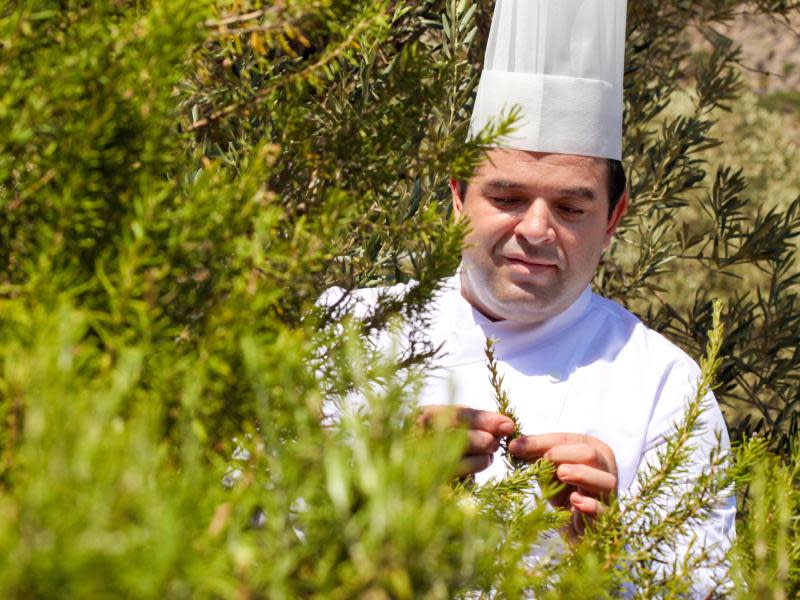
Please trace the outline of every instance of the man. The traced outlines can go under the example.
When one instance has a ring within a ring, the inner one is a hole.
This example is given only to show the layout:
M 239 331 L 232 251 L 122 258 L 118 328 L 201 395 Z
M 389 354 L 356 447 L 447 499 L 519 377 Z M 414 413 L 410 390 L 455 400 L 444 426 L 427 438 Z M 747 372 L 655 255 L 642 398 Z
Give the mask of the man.
M 687 355 L 619 305 L 593 294 L 590 286 L 603 252 L 608 246 L 629 204 L 621 165 L 622 93 L 626 0 L 622 0 L 497 0 L 483 73 L 473 114 L 472 135 L 477 135 L 515 105 L 520 116 L 512 135 L 497 142 L 468 182 L 450 181 L 455 217 L 470 221 L 459 272 L 447 281 L 430 308 L 427 335 L 442 350 L 423 387 L 420 400 L 426 420 L 449 411 L 468 427 L 469 444 L 461 465 L 463 474 L 476 474 L 478 482 L 504 474 L 504 462 L 495 458 L 502 438 L 515 432 L 511 420 L 497 413 L 483 354 L 487 338 L 494 338 L 497 362 L 523 433 L 508 446 L 514 456 L 528 460 L 544 457 L 557 464 L 556 476 L 570 491 L 562 502 L 574 513 L 575 534 L 586 520 L 596 516 L 611 497 L 628 495 L 654 463 L 696 392 L 700 369 Z M 686 485 L 709 465 L 709 453 L 719 439 L 727 446 L 726 428 L 716 402 L 710 396 Z M 732 532 L 735 509 L 732 499 L 721 499 L 697 531 L 701 543 L 725 547 Z M 378 291 L 363 290 L 356 299 L 365 308 L 375 303 Z
M 431 339 L 443 345 L 443 359 L 424 387 L 422 401 L 427 419 L 445 410 L 440 399 L 449 398 L 469 428 L 469 446 L 462 465 L 463 473 L 479 473 L 480 481 L 503 473 L 502 461 L 493 460 L 501 437 L 513 430 L 511 421 L 496 413 L 483 362 L 484 339 L 496 338 L 496 355 L 524 435 L 510 443 L 509 452 L 522 459 L 546 458 L 557 464 L 557 476 L 570 492 L 564 501 L 577 526 L 598 514 L 610 496 L 630 494 L 664 446 L 695 392 L 700 371 L 694 361 L 623 308 L 591 293 L 590 283 L 628 205 L 621 162 L 622 103 L 626 1 L 497 0 L 472 122 L 474 136 L 514 105 L 521 115 L 514 135 L 499 142 L 466 185 L 450 181 L 455 217 L 468 219 L 471 231 L 465 242 L 461 269 L 432 308 Z M 711 397 L 686 484 L 706 467 L 719 435 L 724 447 L 728 443 L 725 425 L 716 402 Z M 697 533 L 707 544 L 725 547 L 733 531 L 735 507 L 732 499 L 721 499 Z
M 482 317 L 500 327 L 511 326 L 532 332 L 563 315 L 585 294 L 604 252 L 629 202 L 623 185 L 619 186 L 620 165 L 612 161 L 581 156 L 494 149 L 466 187 L 451 181 L 455 217 L 469 219 L 471 229 L 463 253 L 463 263 L 457 283 L 463 300 Z M 528 459 L 544 456 L 559 465 L 558 478 L 574 488 L 569 500 L 575 510 L 592 517 L 600 511 L 601 501 L 617 491 L 618 472 L 613 449 L 595 436 L 573 433 L 521 437 L 510 444 L 511 454 Z M 490 465 L 501 437 L 514 429 L 509 419 L 491 412 L 464 412 L 471 427 L 469 448 L 463 463 L 464 474 L 481 472 Z M 430 405 L 424 413 L 428 418 L 443 410 Z M 568 362 L 553 365 L 549 378 Z M 510 338 L 497 330 L 501 353 L 503 340 Z

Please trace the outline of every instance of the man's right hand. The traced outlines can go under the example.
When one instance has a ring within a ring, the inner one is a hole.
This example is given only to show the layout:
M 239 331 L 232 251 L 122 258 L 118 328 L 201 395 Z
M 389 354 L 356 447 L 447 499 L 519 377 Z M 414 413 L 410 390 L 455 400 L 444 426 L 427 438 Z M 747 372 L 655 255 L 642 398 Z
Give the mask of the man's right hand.
M 462 478 L 487 469 L 492 462 L 493 455 L 499 447 L 502 438 L 514 435 L 515 427 L 511 419 L 497 413 L 482 411 L 465 407 L 440 405 L 423 407 L 419 422 L 424 426 L 430 426 L 436 424 L 466 428 L 468 435 L 468 444 L 463 457 L 459 464 L 457 475 Z

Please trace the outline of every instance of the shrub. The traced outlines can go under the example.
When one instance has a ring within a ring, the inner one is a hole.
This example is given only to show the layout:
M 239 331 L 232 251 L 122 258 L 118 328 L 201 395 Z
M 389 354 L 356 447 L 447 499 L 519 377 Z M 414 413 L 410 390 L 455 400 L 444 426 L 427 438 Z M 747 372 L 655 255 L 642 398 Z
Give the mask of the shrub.
M 399 364 L 387 364 L 365 341 L 401 318 L 415 324 L 442 277 L 456 266 L 464 230 L 449 220 L 447 178 L 471 173 L 484 142 L 513 124 L 509 121 L 470 145 L 463 142 L 491 3 L 463 0 L 234 2 L 162 0 L 97 3 L 40 1 L 8 4 L 0 12 L 0 199 L 0 554 L 0 589 L 5 597 L 439 597 L 525 594 L 603 597 L 633 583 L 648 597 L 681 593 L 693 564 L 655 579 L 651 556 L 626 546 L 626 515 L 616 507 L 562 560 L 526 563 L 530 542 L 558 525 L 559 516 L 525 497 L 529 477 L 547 477 L 548 465 L 538 462 L 520 476 L 477 491 L 448 483 L 464 440 L 460 432 L 421 435 L 407 406 L 413 405 L 415 377 L 431 354 L 423 342 Z M 732 572 L 741 589 L 792 596 L 798 589 L 796 406 L 798 379 L 796 270 L 792 263 L 799 220 L 797 201 L 752 214 L 742 174 L 720 166 L 704 191 L 716 109 L 737 102 L 736 47 L 709 26 L 732 17 L 739 3 L 721 0 L 662 3 L 631 2 L 626 147 L 634 206 L 595 283 L 605 293 L 626 303 L 696 356 L 711 348 L 706 375 L 718 374 L 720 400 L 752 411 L 759 419 L 730 422 L 741 441 L 728 476 L 701 480 L 698 496 L 735 482 L 749 498 Z M 766 273 L 759 289 L 722 289 L 726 310 L 716 314 L 700 274 L 696 299 L 687 307 L 672 302 L 664 284 L 688 262 L 717 275 L 746 265 Z M 349 289 L 413 280 L 420 282 L 405 299 L 384 298 L 374 317 L 356 324 L 314 303 L 333 284 Z M 331 431 L 319 418 L 324 398 L 355 389 L 366 392 L 371 410 Z M 703 28 L 715 51 L 699 63 L 680 36 L 694 25 Z M 673 529 L 639 530 L 636 538 L 666 545 L 693 516 L 684 512 Z M 665 112 L 691 73 L 694 104 L 676 116 Z M 789 1 L 750 3 L 777 16 L 797 7 Z M 675 443 L 669 465 L 679 465 L 686 441 Z M 675 440 L 687 440 L 693 424 L 688 418 Z M 709 215 L 684 227 L 682 214 Z

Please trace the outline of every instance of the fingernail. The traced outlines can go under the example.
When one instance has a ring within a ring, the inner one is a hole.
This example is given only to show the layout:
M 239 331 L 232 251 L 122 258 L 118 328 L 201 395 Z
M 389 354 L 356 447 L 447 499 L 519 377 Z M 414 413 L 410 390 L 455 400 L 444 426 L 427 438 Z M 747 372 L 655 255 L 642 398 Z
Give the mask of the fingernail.
M 557 471 L 557 475 L 561 478 L 567 478 L 571 476 L 572 474 L 572 469 L 569 467 L 563 465 L 559 467 Z
M 514 434 L 516 430 L 515 426 L 513 422 L 504 422 L 498 427 L 498 431 L 505 436 L 510 436 Z
M 519 438 L 516 439 L 511 441 L 508 446 L 509 451 L 513 453 L 520 450 L 520 446 L 522 442 L 519 441 Z

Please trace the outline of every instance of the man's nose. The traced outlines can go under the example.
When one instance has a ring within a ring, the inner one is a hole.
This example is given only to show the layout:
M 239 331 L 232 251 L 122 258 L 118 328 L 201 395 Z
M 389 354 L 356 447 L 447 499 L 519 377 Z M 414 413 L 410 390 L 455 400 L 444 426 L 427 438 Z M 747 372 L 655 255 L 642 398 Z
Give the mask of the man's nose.
M 522 215 L 515 227 L 515 233 L 523 237 L 531 244 L 538 245 L 555 242 L 555 232 L 552 221 L 552 215 L 548 203 L 543 199 L 540 198 L 533 201 Z

